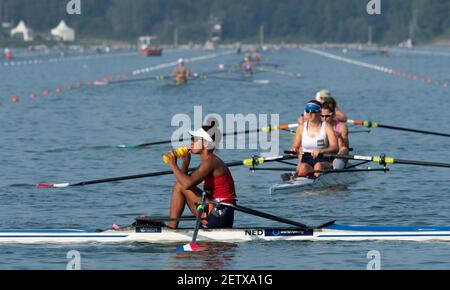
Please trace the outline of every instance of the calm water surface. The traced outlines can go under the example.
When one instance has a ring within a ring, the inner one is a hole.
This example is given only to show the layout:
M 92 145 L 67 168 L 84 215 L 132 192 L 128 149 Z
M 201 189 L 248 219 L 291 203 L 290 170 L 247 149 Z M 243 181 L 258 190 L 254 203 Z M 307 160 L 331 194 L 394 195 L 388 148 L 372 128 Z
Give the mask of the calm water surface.
M 1 86 L 0 107 L 1 137 L 0 228 L 109 228 L 113 223 L 129 224 L 137 214 L 167 215 L 173 176 L 169 176 L 56 190 L 37 189 L 33 185 L 39 182 L 70 182 L 166 170 L 160 156 L 169 149 L 166 145 L 137 150 L 119 150 L 111 145 L 140 143 L 168 139 L 172 133 L 171 117 L 179 112 L 193 116 L 194 105 L 203 105 L 203 113 L 263 114 L 279 113 L 281 123 L 293 123 L 315 91 L 326 87 L 332 91 L 341 106 L 352 119 L 371 119 L 383 124 L 450 132 L 450 89 L 339 62 L 300 50 L 284 50 L 264 54 L 265 62 L 283 65 L 282 70 L 304 73 L 304 78 L 298 79 L 270 73 L 259 73 L 253 78 L 270 80 L 270 85 L 264 85 L 218 80 L 193 81 L 187 86 L 177 87 L 163 81 L 133 83 L 111 86 L 84 87 L 67 91 L 65 86 L 175 61 L 179 57 L 187 58 L 205 55 L 201 50 L 170 50 L 162 58 L 142 58 L 135 54 L 123 52 L 112 56 L 68 57 L 66 61 L 0 67 Z M 450 243 L 395 242 L 265 242 L 205 245 L 209 250 L 200 254 L 175 254 L 175 245 L 130 244 L 110 245 L 0 245 L 0 269 L 66 269 L 68 250 L 80 250 L 84 269 L 365 269 L 368 262 L 367 251 L 377 250 L 381 252 L 382 269 L 450 269 Z M 370 173 L 363 181 L 345 188 L 319 190 L 271 196 L 268 191 L 270 185 L 279 182 L 279 172 L 250 172 L 244 168 L 232 168 L 241 204 L 311 224 L 319 224 L 336 218 L 340 223 L 378 225 L 450 225 L 450 170 L 442 169 L 394 165 L 389 173 Z M 370 133 L 351 134 L 351 142 L 357 153 L 373 155 L 383 153 L 400 158 L 450 162 L 450 139 L 385 130 L 376 128 Z M 412 73 L 444 82 L 450 80 L 450 57 L 429 55 L 393 54 L 389 57 L 377 55 L 362 57 L 352 51 L 346 57 Z M 243 55 L 228 54 L 192 63 L 189 67 L 196 72 L 213 71 L 219 64 L 236 65 Z M 241 160 L 259 152 L 254 150 L 221 150 L 218 154 L 226 161 Z M 236 226 L 276 225 L 260 219 L 237 213 Z M 291 137 L 281 136 L 280 151 L 290 147 Z M 23 59 L 44 59 L 51 56 L 26 54 Z M 166 75 L 170 69 L 153 71 L 146 75 Z M 10 100 L 13 95 L 21 96 L 21 101 L 14 105 Z M 333 54 L 344 55 L 339 50 L 328 50 Z M 52 90 L 49 96 L 41 95 L 44 90 Z M 64 88 L 61 94 L 54 93 L 57 87 Z M 32 93 L 39 95 L 34 100 L 28 96 Z

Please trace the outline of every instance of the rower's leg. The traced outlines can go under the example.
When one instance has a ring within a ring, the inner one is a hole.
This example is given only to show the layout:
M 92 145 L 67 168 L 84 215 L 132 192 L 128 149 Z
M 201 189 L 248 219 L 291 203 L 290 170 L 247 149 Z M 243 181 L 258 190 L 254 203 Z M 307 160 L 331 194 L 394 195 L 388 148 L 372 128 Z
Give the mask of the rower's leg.
M 330 170 L 331 168 L 331 166 L 329 162 L 319 162 L 317 163 L 316 163 L 314 167 L 314 171 L 325 170 Z M 322 175 L 321 173 L 315 173 L 315 176 L 318 177 Z
M 347 164 L 348 160 L 339 159 L 335 159 L 333 162 L 333 169 L 338 170 L 340 170 L 345 169 L 345 168 Z M 344 147 L 339 150 L 338 155 L 348 155 L 349 151 L 347 147 Z
M 309 173 L 313 171 L 313 169 L 309 164 L 305 163 L 300 163 L 297 168 L 297 169 L 298 176 L 305 176 L 309 174 Z
M 187 190 L 182 187 L 179 183 L 176 183 L 173 188 L 172 192 L 172 196 L 170 206 L 170 215 L 169 213 L 170 218 L 179 218 L 183 213 L 186 202 L 189 208 L 194 215 L 196 215 L 197 211 L 195 203 L 199 202 L 201 198 L 202 191 L 196 187 L 192 190 Z M 179 222 L 175 221 L 172 221 L 167 225 L 171 228 L 177 228 Z

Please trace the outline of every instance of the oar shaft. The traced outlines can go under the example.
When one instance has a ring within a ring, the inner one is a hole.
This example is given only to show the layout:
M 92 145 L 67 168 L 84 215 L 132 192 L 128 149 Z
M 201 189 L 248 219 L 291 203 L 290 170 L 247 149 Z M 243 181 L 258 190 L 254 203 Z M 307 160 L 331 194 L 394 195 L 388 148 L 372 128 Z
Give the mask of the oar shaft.
M 137 82 L 146 81 L 164 80 L 169 78 L 172 76 L 158 76 L 154 77 L 138 78 L 131 79 L 121 80 L 106 83 L 109 85 L 125 83 Z
M 167 175 L 173 174 L 173 172 L 171 171 L 164 171 L 160 172 L 157 172 L 144 174 L 134 175 L 119 177 L 102 179 L 89 181 L 84 181 L 71 185 L 72 186 L 81 186 L 97 184 L 118 181 L 122 181 L 127 180 L 144 178 L 149 177 L 153 177 Z
M 192 243 L 195 243 L 197 239 L 198 234 L 201 223 L 202 217 L 203 212 L 206 210 L 207 205 L 205 202 L 207 195 L 207 193 L 203 191 L 201 200 L 197 207 L 197 216 L 195 228 L 192 239 Z
M 304 224 L 291 220 L 276 216 L 259 211 L 248 208 L 242 206 L 212 202 L 210 202 L 216 205 L 220 205 L 239 211 L 252 215 L 268 219 L 295 226 L 300 228 L 306 230 L 310 229 L 310 227 Z
M 433 135 L 446 137 L 450 137 L 450 134 L 448 134 L 436 132 L 422 130 L 407 128 L 399 127 L 387 125 L 383 125 L 379 124 L 378 125 L 379 128 L 384 128 L 393 130 L 397 130 L 402 131 L 411 132 L 423 134 Z
M 262 132 L 270 133 L 271 131 L 280 130 L 285 130 L 290 128 L 294 128 L 298 127 L 298 124 L 282 124 L 284 125 L 266 127 L 255 129 L 251 129 L 243 131 L 235 132 L 224 133 L 223 132 L 222 137 L 235 135 L 233 136 L 235 136 L 243 134 L 246 134 Z M 139 144 L 137 145 L 120 145 L 117 147 L 122 148 L 141 148 L 156 145 L 160 145 L 169 144 L 173 142 L 183 142 L 187 140 L 188 139 L 182 138 L 177 139 L 179 140 L 168 140 L 152 142 Z
M 71 186 L 81 186 L 112 182 L 116 181 L 120 181 L 150 177 L 169 175 L 173 174 L 173 171 L 167 171 L 157 172 L 135 175 L 102 179 L 97 180 L 85 181 L 73 184 L 68 183 L 52 184 L 46 184 L 42 183 L 37 185 L 38 187 L 45 188 L 63 188 Z M 286 156 L 268 157 L 254 157 L 250 159 L 225 163 L 229 167 L 244 166 L 248 166 L 250 167 L 260 165 L 264 163 L 277 161 L 281 160 L 285 160 L 294 159 L 298 156 L 284 155 Z M 197 169 L 196 167 L 194 168 L 189 168 L 187 172 L 191 172 Z
M 350 120 L 347 122 L 354 125 L 364 126 L 370 128 L 382 128 L 401 131 L 418 133 L 423 134 L 440 136 L 445 137 L 450 137 L 450 134 L 437 132 L 434 132 L 426 130 L 422 130 L 410 128 L 401 127 L 388 125 L 379 124 L 376 122 L 370 121 Z
M 400 159 L 396 159 L 392 157 L 380 156 L 367 156 L 349 155 L 327 154 L 322 155 L 327 158 L 332 158 L 345 159 L 354 160 L 369 161 L 381 164 L 382 165 L 393 164 L 416 165 L 420 166 L 437 167 L 450 168 L 450 163 L 430 162 L 426 161 L 406 160 Z
M 450 168 L 450 164 L 448 163 L 431 162 L 423 161 L 404 160 L 400 159 L 394 159 L 394 163 L 400 164 L 411 165 L 415 165 L 433 167 L 437 167 Z

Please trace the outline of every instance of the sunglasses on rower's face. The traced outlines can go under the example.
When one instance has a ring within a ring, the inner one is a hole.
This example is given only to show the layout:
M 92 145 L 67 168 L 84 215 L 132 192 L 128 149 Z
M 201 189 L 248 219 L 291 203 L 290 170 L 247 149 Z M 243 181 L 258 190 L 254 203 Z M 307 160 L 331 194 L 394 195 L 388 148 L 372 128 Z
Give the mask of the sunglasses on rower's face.
M 331 118 L 335 115 L 331 114 L 329 115 L 321 115 L 321 117 L 327 119 L 327 118 Z
M 310 114 L 315 114 L 319 112 L 317 110 L 313 110 L 307 109 L 306 108 L 305 113 Z

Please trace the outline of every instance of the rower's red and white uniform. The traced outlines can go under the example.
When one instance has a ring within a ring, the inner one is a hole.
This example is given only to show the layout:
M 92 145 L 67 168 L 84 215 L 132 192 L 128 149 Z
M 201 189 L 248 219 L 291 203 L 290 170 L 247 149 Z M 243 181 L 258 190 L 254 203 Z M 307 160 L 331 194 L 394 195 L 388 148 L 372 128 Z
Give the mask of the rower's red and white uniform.
M 234 182 L 233 178 L 229 169 L 228 169 L 226 174 L 222 176 L 209 176 L 205 178 L 204 183 L 204 190 L 210 192 L 212 195 L 212 199 L 220 203 L 227 203 L 236 204 L 237 198 Z

